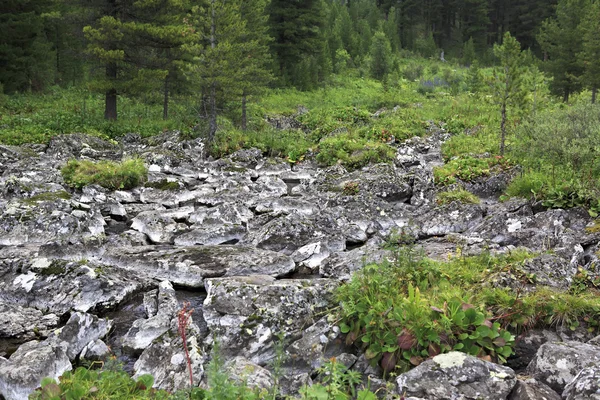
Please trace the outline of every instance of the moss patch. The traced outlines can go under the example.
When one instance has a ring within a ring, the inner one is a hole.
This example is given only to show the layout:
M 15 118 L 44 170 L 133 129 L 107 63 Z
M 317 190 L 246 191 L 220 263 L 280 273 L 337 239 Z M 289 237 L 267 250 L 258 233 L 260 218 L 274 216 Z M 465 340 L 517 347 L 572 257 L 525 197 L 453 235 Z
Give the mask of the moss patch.
M 148 188 L 152 188 L 165 191 L 175 191 L 180 189 L 179 183 L 175 181 L 170 181 L 166 179 L 161 179 L 163 180 L 157 181 L 147 182 L 144 186 Z
M 68 192 L 64 191 L 57 191 L 55 192 L 46 192 L 38 194 L 26 199 L 22 200 L 23 203 L 28 204 L 35 204 L 39 202 L 50 201 L 55 201 L 60 199 L 65 200 L 70 200 L 71 196 Z

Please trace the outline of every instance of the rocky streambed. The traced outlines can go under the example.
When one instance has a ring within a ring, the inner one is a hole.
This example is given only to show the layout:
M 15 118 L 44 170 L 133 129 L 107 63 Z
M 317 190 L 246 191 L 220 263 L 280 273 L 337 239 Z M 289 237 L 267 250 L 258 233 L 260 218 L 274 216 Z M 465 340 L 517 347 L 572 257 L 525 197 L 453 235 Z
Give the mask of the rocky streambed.
M 489 251 L 502 253 L 520 246 L 542 254 L 523 265 L 543 285 L 567 288 L 579 268 L 595 268 L 600 234 L 585 231 L 592 221 L 585 209 L 549 210 L 524 200 L 496 201 L 510 177 L 507 173 L 466 186 L 482 198 L 481 204 L 436 205 L 432 168 L 441 164 L 440 145 L 446 134 L 434 126 L 428 136 L 397 144 L 397 156 L 394 165 L 374 165 L 349 173 L 341 165 L 324 169 L 309 160 L 293 166 L 281 160 L 264 158 L 259 150 L 242 150 L 220 160 L 204 160 L 201 140 L 182 141 L 175 132 L 147 140 L 131 134 L 115 144 L 79 134 L 55 137 L 48 146 L 0 146 L 0 396 L 8 400 L 26 398 L 45 376 L 57 377 L 85 360 L 97 360 L 116 353 L 134 375 L 152 374 L 159 389 L 176 390 L 190 385 L 182 340 L 178 333 L 178 314 L 186 301 L 194 309 L 187 337 L 195 385 L 203 383 L 212 345 L 216 339 L 233 377 L 251 369 L 248 383 L 265 387 L 274 384 L 270 368 L 280 342 L 285 345 L 280 388 L 291 395 L 314 378 L 316 369 L 332 356 L 382 386 L 381 371 L 371 366 L 355 348 L 347 346 L 338 326 L 326 316 L 334 305 L 333 290 L 364 265 L 393 257 L 383 245 L 390 236 L 399 232 L 415 241 L 430 257 L 443 258 L 460 247 L 464 255 Z M 394 392 L 415 399 L 587 399 L 599 398 L 600 340 L 583 329 L 573 331 L 559 327 L 554 330 L 533 330 L 518 341 L 518 355 L 505 367 L 459 353 L 438 356 L 396 379 Z M 92 185 L 75 192 L 64 184 L 59 170 L 70 158 L 118 159 L 141 156 L 149 166 L 151 187 L 114 191 Z

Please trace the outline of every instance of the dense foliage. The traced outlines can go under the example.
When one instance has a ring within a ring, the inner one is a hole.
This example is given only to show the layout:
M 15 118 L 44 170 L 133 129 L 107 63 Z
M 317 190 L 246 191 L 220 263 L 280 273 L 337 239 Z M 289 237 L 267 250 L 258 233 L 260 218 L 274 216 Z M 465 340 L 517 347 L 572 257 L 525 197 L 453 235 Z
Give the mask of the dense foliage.
M 588 289 L 595 284 L 581 276 L 572 284 L 570 290 L 563 292 L 553 289 L 540 287 L 534 292 L 520 293 L 493 284 L 507 273 L 526 284 L 535 282 L 535 275 L 527 274 L 521 267 L 522 261 L 534 256 L 524 251 L 516 251 L 507 255 L 494 257 L 486 254 L 474 257 L 456 257 L 445 263 L 428 259 L 410 247 L 398 249 L 395 262 L 368 266 L 354 275 L 350 282 L 339 289 L 341 328 L 348 344 L 354 343 L 363 349 L 368 359 L 379 363 L 386 372 L 404 371 L 440 353 L 457 350 L 498 362 L 504 362 L 513 352 L 515 335 L 533 327 L 560 324 L 575 327 L 584 322 L 593 330 L 600 316 L 600 301 L 596 293 Z

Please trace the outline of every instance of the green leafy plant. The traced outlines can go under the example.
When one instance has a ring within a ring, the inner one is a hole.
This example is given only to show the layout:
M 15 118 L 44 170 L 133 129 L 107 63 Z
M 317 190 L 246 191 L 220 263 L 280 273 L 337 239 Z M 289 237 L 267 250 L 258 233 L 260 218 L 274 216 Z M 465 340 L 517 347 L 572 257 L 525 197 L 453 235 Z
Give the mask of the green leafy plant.
M 477 299 L 477 290 L 493 269 L 499 270 L 510 261 L 522 259 L 522 255 L 516 254 L 505 261 L 493 258 L 459 259 L 446 266 L 423 257 L 411 248 L 400 248 L 395 262 L 367 266 L 355 275 L 351 281 L 338 290 L 338 298 L 341 302 L 340 319 L 340 330 L 346 334 L 346 343 L 356 345 L 364 349 L 367 359 L 380 364 L 384 371 L 391 372 L 397 369 L 403 371 L 421 363 L 426 359 L 447 351 L 457 350 L 494 361 L 502 362 L 513 353 L 514 337 L 496 318 L 488 303 Z
M 357 392 L 356 388 L 361 382 L 361 375 L 359 372 L 350 370 L 334 358 L 327 362 L 318 370 L 321 382 L 310 386 L 305 386 L 300 390 L 301 398 L 308 400 L 348 400 L 356 398 L 362 400 L 374 400 L 378 397 L 368 390 L 364 389 Z
M 31 400 L 54 400 L 69 399 L 74 400 L 94 398 L 99 399 L 168 399 L 172 397 L 168 392 L 152 389 L 154 378 L 150 375 L 142 375 L 136 380 L 131 379 L 128 374 L 122 371 L 102 370 L 94 370 L 80 367 L 73 371 L 67 371 L 61 377 L 59 383 L 50 378 L 44 378 L 41 383 L 41 387 L 29 396 Z M 195 396 L 198 399 L 203 398 Z
M 119 163 L 108 161 L 102 161 L 95 163 L 88 160 L 71 160 L 61 169 L 61 173 L 65 182 L 69 185 L 79 189 L 86 185 L 93 184 L 97 184 L 111 190 L 126 189 L 130 189 L 138 186 L 144 183 L 147 179 L 147 170 L 142 160 L 138 158 L 134 158 Z

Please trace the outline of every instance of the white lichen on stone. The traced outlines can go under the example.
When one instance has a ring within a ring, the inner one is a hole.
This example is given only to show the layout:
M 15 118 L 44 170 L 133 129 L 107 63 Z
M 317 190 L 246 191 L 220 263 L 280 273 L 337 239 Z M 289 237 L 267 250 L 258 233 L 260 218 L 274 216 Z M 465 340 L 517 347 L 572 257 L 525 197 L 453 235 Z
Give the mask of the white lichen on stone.
M 508 219 L 507 222 L 507 229 L 509 233 L 513 233 L 521 229 L 522 228 L 522 224 L 520 220 L 516 219 Z
M 467 356 L 465 353 L 459 352 L 448 352 L 450 353 L 441 354 L 433 358 L 433 361 L 437 363 L 440 367 L 444 369 L 446 368 L 450 368 L 458 366 L 462 366 Z

